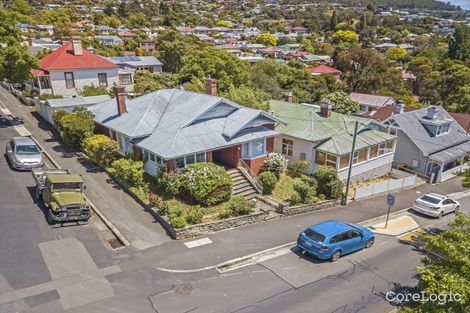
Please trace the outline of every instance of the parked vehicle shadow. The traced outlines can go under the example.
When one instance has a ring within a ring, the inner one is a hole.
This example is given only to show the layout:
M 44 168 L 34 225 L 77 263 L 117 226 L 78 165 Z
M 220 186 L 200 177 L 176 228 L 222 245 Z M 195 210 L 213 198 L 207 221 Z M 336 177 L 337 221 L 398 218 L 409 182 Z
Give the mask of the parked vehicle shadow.
M 305 251 L 296 246 L 290 249 L 294 254 L 298 256 L 298 257 L 315 264 L 321 264 L 327 262 L 329 262 L 329 260 L 323 260 L 319 259 Z
M 85 168 L 87 172 L 92 173 L 101 173 L 105 171 L 99 166 L 95 163 L 86 157 L 82 155 L 77 158 L 77 161 Z

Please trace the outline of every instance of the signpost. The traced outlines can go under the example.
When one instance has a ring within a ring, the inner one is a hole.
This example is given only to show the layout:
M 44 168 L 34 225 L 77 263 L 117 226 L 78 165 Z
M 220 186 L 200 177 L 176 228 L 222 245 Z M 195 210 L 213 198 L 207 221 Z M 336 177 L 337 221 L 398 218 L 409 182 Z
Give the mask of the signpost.
M 389 217 L 390 212 L 391 208 L 394 204 L 395 200 L 395 196 L 389 193 L 387 196 L 388 211 L 386 219 L 385 228 L 387 228 Z

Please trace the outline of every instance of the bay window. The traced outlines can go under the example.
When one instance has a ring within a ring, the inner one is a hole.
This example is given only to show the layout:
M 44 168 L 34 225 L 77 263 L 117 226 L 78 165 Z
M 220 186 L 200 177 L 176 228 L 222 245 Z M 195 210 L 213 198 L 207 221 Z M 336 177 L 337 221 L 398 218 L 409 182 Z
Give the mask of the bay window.
M 253 158 L 267 154 L 266 153 L 266 144 L 265 139 L 257 139 L 259 140 L 254 140 L 250 142 L 242 144 L 242 158 Z

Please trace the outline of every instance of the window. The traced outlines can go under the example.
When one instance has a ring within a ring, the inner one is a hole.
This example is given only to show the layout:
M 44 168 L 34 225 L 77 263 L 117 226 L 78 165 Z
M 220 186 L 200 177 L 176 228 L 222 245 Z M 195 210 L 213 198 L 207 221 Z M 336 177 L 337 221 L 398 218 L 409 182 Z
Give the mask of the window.
M 377 157 L 378 153 L 378 146 L 376 145 L 370 147 L 369 157 L 370 159 L 373 158 Z
M 186 165 L 190 164 L 195 163 L 195 155 L 189 155 L 185 157 L 185 161 Z
M 155 162 L 156 161 L 155 156 L 156 155 L 152 153 L 148 154 L 150 155 L 150 158 L 149 158 L 151 162 Z
M 443 134 L 448 132 L 450 127 L 449 128 L 450 124 L 451 123 L 448 123 L 440 125 L 437 127 L 436 133 L 436 136 Z
M 304 235 L 309 238 L 313 240 L 318 242 L 322 242 L 325 240 L 325 236 L 311 229 L 307 229 L 306 231 L 305 229 Z
M 393 151 L 393 146 L 394 142 L 392 141 L 388 141 L 379 145 L 379 155 L 382 155 Z
M 122 152 L 123 148 L 123 144 L 122 137 L 120 133 L 116 133 L 117 141 L 119 146 L 119 150 L 121 150 Z
M 74 76 L 72 72 L 67 72 L 65 73 L 64 74 L 65 78 L 66 88 L 69 89 L 75 88 L 74 80 Z
M 299 159 L 302 160 L 306 160 L 306 154 L 302 152 L 301 151 Z
M 326 154 L 322 152 L 318 151 L 316 151 L 315 158 L 315 163 L 320 165 L 324 165 L 326 160 Z
M 353 159 L 352 163 L 355 164 L 358 162 L 358 151 L 355 151 L 353 154 Z
M 292 156 L 293 154 L 293 140 L 283 139 L 282 140 L 282 154 L 289 156 Z
M 106 87 L 108 86 L 107 75 L 106 73 L 98 73 L 98 82 L 100 87 Z
M 175 161 L 175 166 L 177 169 L 184 168 L 185 166 L 185 158 L 183 157 L 179 157 L 181 158 L 176 158 Z
M 198 153 L 200 154 L 196 154 L 196 162 L 205 162 L 206 160 L 205 153 Z
M 326 165 L 328 165 L 336 168 L 337 158 L 338 157 L 333 155 L 327 154 Z
M 340 158 L 340 169 L 345 168 L 349 166 L 349 157 L 350 155 L 348 154 L 346 155 L 342 155 Z
M 359 150 L 358 155 L 358 162 L 362 162 L 367 160 L 367 153 L 368 149 L 367 148 Z
M 398 134 L 397 133 L 397 129 L 394 127 L 390 127 L 389 130 L 389 134 L 394 135 Z
M 119 81 L 121 85 L 131 85 L 132 83 L 132 78 L 130 73 L 126 74 L 120 74 L 118 75 Z
M 242 158 L 252 158 L 267 154 L 266 153 L 265 144 L 265 139 L 257 139 L 259 140 L 255 140 L 248 143 L 243 143 L 242 146 Z

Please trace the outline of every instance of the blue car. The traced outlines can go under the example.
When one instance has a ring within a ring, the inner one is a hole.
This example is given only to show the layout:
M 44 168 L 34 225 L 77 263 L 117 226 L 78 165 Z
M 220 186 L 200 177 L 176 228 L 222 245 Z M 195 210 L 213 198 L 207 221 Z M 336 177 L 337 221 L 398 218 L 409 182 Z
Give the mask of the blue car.
M 373 232 L 367 228 L 356 224 L 333 220 L 329 220 L 309 227 L 299 234 L 297 242 L 297 246 L 301 249 L 315 256 L 320 259 L 326 260 L 337 261 L 343 255 L 351 253 L 364 248 L 370 248 L 374 244 L 375 238 Z

